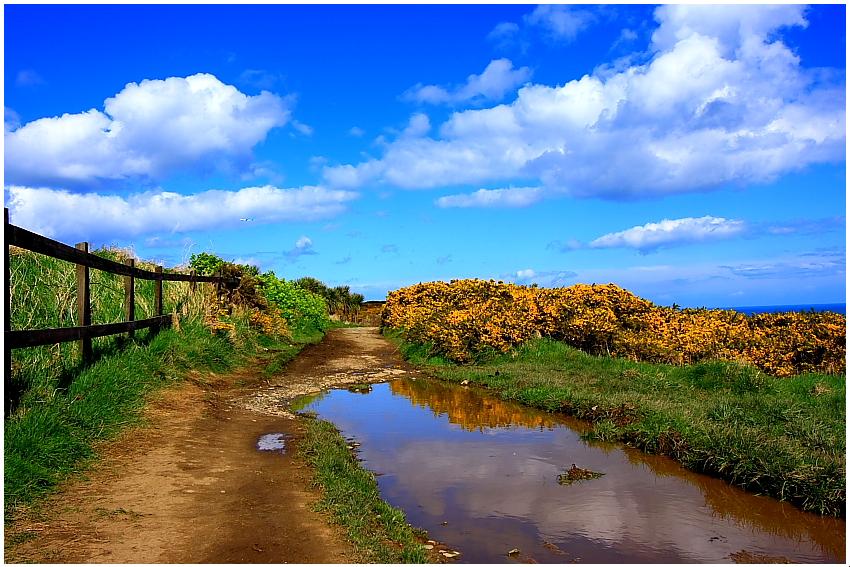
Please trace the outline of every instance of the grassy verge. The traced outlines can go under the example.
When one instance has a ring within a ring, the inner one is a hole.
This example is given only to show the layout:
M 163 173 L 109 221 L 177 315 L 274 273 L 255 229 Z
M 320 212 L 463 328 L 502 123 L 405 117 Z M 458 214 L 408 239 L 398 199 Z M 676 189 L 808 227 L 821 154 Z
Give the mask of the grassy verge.
M 683 366 L 641 363 L 607 357 L 595 357 L 550 339 L 533 339 L 510 353 L 474 365 L 460 366 L 430 355 L 429 345 L 404 343 L 398 334 L 389 333 L 406 357 L 440 379 L 456 382 L 465 380 L 492 389 L 505 398 L 550 411 L 559 411 L 591 421 L 596 425 L 587 437 L 624 442 L 652 453 L 668 454 L 690 469 L 720 477 L 753 492 L 787 500 L 806 510 L 826 515 L 845 517 L 845 375 L 805 374 L 788 378 L 772 378 L 752 367 L 726 362 L 713 362 Z
M 4 424 L 4 484 L 6 521 L 12 520 L 18 507 L 34 503 L 69 475 L 85 469 L 96 456 L 94 446 L 98 442 L 112 437 L 125 427 L 139 423 L 146 397 L 156 389 L 180 382 L 189 370 L 224 372 L 234 368 L 259 352 L 268 360 L 267 372 L 279 370 L 308 343 L 322 340 L 322 332 L 303 329 L 293 335 L 292 341 L 284 343 L 241 327 L 235 336 L 214 335 L 198 320 L 189 320 L 180 331 L 166 329 L 149 339 L 126 344 L 123 349 L 106 353 L 95 363 L 79 372 L 65 387 L 35 388 L 27 392 L 17 410 Z
M 300 452 L 315 471 L 315 483 L 323 489 L 319 509 L 331 513 L 336 522 L 346 529 L 350 540 L 361 554 L 360 562 L 397 563 L 428 563 L 428 556 L 412 528 L 407 524 L 404 512 L 391 506 L 381 499 L 374 477 L 370 472 L 362 468 L 342 437 L 332 424 L 322 420 L 306 419 L 306 434 L 300 446 Z

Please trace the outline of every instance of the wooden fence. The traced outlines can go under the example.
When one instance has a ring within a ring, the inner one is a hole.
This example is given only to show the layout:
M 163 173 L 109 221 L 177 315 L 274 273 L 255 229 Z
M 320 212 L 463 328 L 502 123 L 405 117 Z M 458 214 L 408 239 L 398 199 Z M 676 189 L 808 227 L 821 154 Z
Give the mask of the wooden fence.
M 4 208 L 4 348 L 5 368 L 4 372 L 5 412 L 7 416 L 11 407 L 11 376 L 12 368 L 11 351 L 18 348 L 31 347 L 79 340 L 81 354 L 84 364 L 92 360 L 92 339 L 126 332 L 132 336 L 136 330 L 147 328 L 158 329 L 171 323 L 171 315 L 163 315 L 163 281 L 207 282 L 228 286 L 238 285 L 238 281 L 217 276 L 201 276 L 193 274 L 164 273 L 160 265 L 153 271 L 137 268 L 133 259 L 127 260 L 126 264 L 99 257 L 88 252 L 89 245 L 86 241 L 73 247 L 10 224 L 8 208 Z M 10 245 L 76 264 L 78 326 L 71 327 L 29 330 L 11 330 L 10 249 Z M 93 325 L 91 321 L 90 268 L 125 276 L 125 322 Z M 155 317 L 135 321 L 135 282 L 136 278 L 155 281 L 154 311 Z

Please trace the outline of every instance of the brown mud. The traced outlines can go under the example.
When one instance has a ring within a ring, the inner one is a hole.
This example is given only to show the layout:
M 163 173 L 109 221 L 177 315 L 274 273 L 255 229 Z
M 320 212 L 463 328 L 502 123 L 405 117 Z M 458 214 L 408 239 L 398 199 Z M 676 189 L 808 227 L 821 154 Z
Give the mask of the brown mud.
M 332 386 L 385 380 L 404 371 L 395 350 L 373 328 L 332 329 L 321 344 L 308 346 L 279 376 L 268 378 L 261 373 L 262 359 L 231 375 L 193 374 L 181 386 L 162 390 L 152 398 L 144 411 L 144 424 L 97 448 L 100 458 L 83 476 L 67 481 L 59 491 L 34 508 L 17 512 L 15 522 L 6 525 L 5 562 L 120 563 L 349 563 L 358 561 L 358 555 L 339 528 L 330 524 L 327 517 L 310 509 L 319 498 L 311 483 L 311 471 L 297 456 L 296 446 L 303 433 L 302 424 L 285 409 L 285 400 Z M 273 450 L 258 450 L 258 440 L 275 442 L 260 445 Z

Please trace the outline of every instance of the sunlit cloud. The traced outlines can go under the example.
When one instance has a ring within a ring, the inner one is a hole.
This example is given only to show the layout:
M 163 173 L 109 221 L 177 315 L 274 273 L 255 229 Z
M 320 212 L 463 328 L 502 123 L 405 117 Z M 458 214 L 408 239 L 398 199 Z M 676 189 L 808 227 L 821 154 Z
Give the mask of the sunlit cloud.
M 334 216 L 344 211 L 346 203 L 358 197 L 356 193 L 316 187 L 304 187 L 287 189 L 270 186 L 250 187 L 233 191 L 213 190 L 187 195 L 164 191 L 139 193 L 126 196 L 91 193 L 75 193 L 57 189 L 10 186 L 5 191 L 12 222 L 43 235 L 67 241 L 82 240 L 103 241 L 216 229 L 234 228 L 265 223 L 311 220 Z
M 103 111 L 94 108 L 84 112 L 37 119 L 5 133 L 5 172 L 7 184 L 66 186 L 90 182 L 134 178 L 157 179 L 177 170 L 209 170 L 225 167 L 245 168 L 251 161 L 251 149 L 264 139 L 271 129 L 285 124 L 290 117 L 289 101 L 267 91 L 251 97 L 209 74 L 198 74 L 187 77 L 171 77 L 164 80 L 149 80 L 127 84 L 120 92 L 104 101 Z
M 378 183 L 410 189 L 443 187 L 462 184 L 506 183 L 513 179 L 536 180 L 544 191 L 587 198 L 636 199 L 775 181 L 781 175 L 820 163 L 840 163 L 844 158 L 845 143 L 844 82 L 816 80 L 801 66 L 799 57 L 775 33 L 782 28 L 806 25 L 803 6 L 663 6 L 654 12 L 659 25 L 652 37 L 649 59 L 616 69 L 602 69 L 559 86 L 529 84 L 519 89 L 515 101 L 483 109 L 454 112 L 433 137 L 399 138 L 385 144 L 382 156 L 323 169 L 323 176 L 328 185 L 345 188 Z

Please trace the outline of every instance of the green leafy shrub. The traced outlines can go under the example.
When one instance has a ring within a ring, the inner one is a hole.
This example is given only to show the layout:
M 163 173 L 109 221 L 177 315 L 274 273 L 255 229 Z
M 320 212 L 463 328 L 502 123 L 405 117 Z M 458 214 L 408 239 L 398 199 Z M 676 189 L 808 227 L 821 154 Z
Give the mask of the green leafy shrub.
M 303 288 L 311 292 L 324 298 L 327 304 L 329 312 L 333 314 L 348 315 L 359 311 L 364 299 L 363 294 L 352 293 L 349 286 L 343 286 L 329 287 L 319 280 L 312 277 L 303 277 L 296 280 L 294 283 Z
M 200 275 L 209 276 L 213 275 L 222 267 L 225 262 L 223 259 L 213 254 L 204 252 L 197 254 L 192 254 L 190 258 L 189 268 L 193 270 Z
M 322 297 L 298 285 L 294 282 L 278 278 L 272 270 L 259 276 L 263 291 L 268 301 L 279 308 L 291 328 L 308 327 L 323 331 L 329 327 L 330 323 L 327 303 Z

